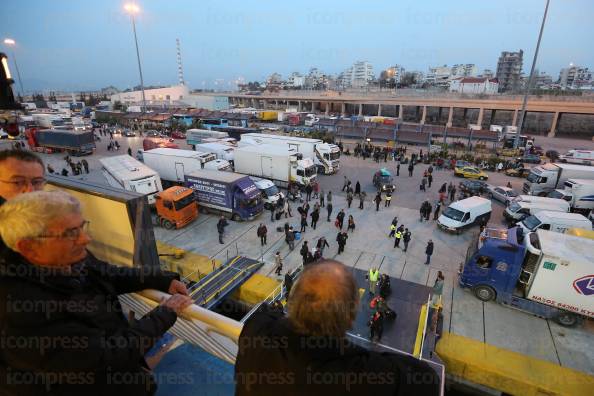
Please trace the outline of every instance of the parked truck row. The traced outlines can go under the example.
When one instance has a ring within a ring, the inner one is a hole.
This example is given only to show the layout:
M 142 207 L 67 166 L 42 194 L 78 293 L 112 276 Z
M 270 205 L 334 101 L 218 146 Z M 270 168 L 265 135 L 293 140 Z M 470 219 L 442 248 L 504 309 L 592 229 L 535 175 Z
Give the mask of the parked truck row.
M 533 167 L 530 172 L 523 186 L 523 194 L 545 196 L 557 189 L 564 188 L 564 183 L 570 179 L 579 179 L 594 180 L 594 167 L 580 165 L 561 163 L 549 163 Z

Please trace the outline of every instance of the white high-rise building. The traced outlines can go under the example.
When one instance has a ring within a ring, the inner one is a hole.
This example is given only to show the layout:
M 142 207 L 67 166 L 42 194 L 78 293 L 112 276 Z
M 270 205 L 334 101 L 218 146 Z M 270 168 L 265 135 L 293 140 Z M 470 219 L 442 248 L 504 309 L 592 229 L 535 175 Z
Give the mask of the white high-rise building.
M 559 83 L 562 89 L 578 89 L 586 87 L 591 87 L 593 84 L 592 72 L 588 68 L 570 64 L 569 67 L 561 69 L 559 79 Z
M 466 77 L 473 77 L 477 75 L 478 73 L 478 69 L 475 64 L 457 64 L 451 67 L 451 78 Z
M 364 87 L 368 85 L 374 78 L 373 67 L 369 62 L 365 61 L 356 62 L 349 68 L 343 72 L 341 78 L 341 82 L 344 87 Z
M 451 77 L 452 73 L 452 68 L 446 65 L 442 66 L 434 67 L 429 68 L 429 71 L 425 79 L 425 82 L 431 85 L 442 86 L 447 86 Z

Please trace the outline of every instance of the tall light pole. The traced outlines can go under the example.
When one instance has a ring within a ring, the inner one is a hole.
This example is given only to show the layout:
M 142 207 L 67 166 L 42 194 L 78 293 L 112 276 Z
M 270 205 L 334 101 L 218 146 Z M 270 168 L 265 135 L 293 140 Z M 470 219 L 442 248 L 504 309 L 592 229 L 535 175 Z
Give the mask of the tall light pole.
M 143 112 L 146 112 L 146 105 L 145 92 L 144 88 L 142 71 L 139 50 L 137 37 L 135 25 L 135 16 L 140 10 L 136 4 L 132 3 L 129 3 L 124 6 L 124 8 L 131 17 L 132 24 L 135 43 L 139 71 L 140 79 L 140 83 L 142 94 Z
M 535 67 L 537 60 L 542 36 L 548 11 L 549 5 L 550 0 L 546 0 L 546 4 L 541 25 L 536 47 L 529 77 L 525 90 L 522 106 L 520 114 L 520 119 L 518 125 L 517 131 L 514 142 L 514 149 L 518 149 L 520 137 L 522 130 L 527 104 L 529 92 L 532 84 Z
M 24 101 L 24 92 L 23 85 L 15 55 L 14 51 L 14 47 L 16 44 L 15 40 L 9 38 L 5 38 L 3 43 L 11 48 L 11 52 L 17 73 L 17 74 L 19 81 L 20 88 L 23 99 Z

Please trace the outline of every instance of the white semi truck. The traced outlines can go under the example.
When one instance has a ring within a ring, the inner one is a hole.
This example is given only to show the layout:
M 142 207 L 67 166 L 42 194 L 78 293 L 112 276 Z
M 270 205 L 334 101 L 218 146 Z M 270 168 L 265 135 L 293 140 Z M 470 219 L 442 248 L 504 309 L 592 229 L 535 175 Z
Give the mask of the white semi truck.
M 316 168 L 311 158 L 303 158 L 301 154 L 290 148 L 277 145 L 262 144 L 241 147 L 236 149 L 234 163 L 236 172 L 248 175 L 269 179 L 280 187 L 287 187 L 291 182 L 303 186 L 316 180 Z
M 556 189 L 563 187 L 565 182 L 570 179 L 581 179 L 594 180 L 594 167 L 581 165 L 558 163 L 550 163 L 533 167 L 523 185 L 523 194 L 545 196 Z
M 564 182 L 564 189 L 557 189 L 549 193 L 548 197 L 553 198 L 563 199 L 570 203 L 572 211 L 584 214 L 586 217 L 594 208 L 594 180 L 582 179 L 570 179 Z
M 231 170 L 231 166 L 227 161 L 221 160 L 217 160 L 215 154 L 195 151 L 169 148 L 157 148 L 142 152 L 143 162 L 152 169 L 154 169 L 167 184 L 183 184 L 185 181 L 185 176 L 195 170 L 204 169 L 224 171 Z
M 296 137 L 255 133 L 241 134 L 241 139 L 239 142 L 239 146 L 259 144 L 268 144 L 284 146 L 295 149 L 296 152 L 302 153 L 305 158 L 312 158 L 316 166 L 325 174 L 332 174 L 337 172 L 340 167 L 340 150 L 337 145 L 325 143 L 319 139 L 315 139 Z
M 103 174 L 110 186 L 147 195 L 149 204 L 155 204 L 155 194 L 163 190 L 159 174 L 144 164 L 129 155 L 120 155 L 100 159 Z
M 212 143 L 203 143 L 195 145 L 195 149 L 202 152 L 215 154 L 217 159 L 225 160 L 233 164 L 234 158 L 234 152 L 235 148 L 227 144 L 216 142 Z

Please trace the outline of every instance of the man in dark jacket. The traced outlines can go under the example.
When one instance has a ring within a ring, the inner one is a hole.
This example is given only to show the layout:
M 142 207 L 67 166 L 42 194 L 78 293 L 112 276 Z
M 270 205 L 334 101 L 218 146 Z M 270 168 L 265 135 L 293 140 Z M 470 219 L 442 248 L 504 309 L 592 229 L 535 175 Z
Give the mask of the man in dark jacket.
M 316 229 L 316 226 L 319 219 L 319 208 L 315 208 L 310 215 L 312 219 L 311 220 L 311 225 L 314 230 Z
M 429 240 L 428 244 L 427 244 L 425 253 L 426 253 L 427 258 L 425 263 L 426 265 L 430 264 L 430 259 L 433 253 L 434 248 L 434 244 L 432 240 Z
M 219 242 L 220 244 L 224 244 L 223 238 L 226 225 L 227 227 L 228 225 L 228 223 L 223 215 L 222 217 L 221 215 L 220 219 L 217 224 L 217 229 L 219 237 Z
M 239 348 L 235 369 L 236 395 L 286 396 L 375 395 L 379 396 L 416 395 L 431 396 L 439 394 L 439 378 L 428 364 L 409 356 L 368 350 L 349 340 L 346 335 L 356 316 L 359 296 L 354 278 L 347 267 L 336 261 L 323 261 L 318 264 L 307 267 L 293 287 L 287 303 L 288 317 L 283 316 L 282 312 L 272 311 L 265 304 L 245 323 L 238 342 Z M 423 377 L 422 381 L 414 380 Z
M 0 300 L 5 302 L 0 307 L 0 331 L 7 342 L 0 351 L 0 389 L 4 395 L 103 395 L 107 394 L 150 395 L 156 391 L 156 386 L 144 357 L 146 353 L 165 332 L 175 323 L 178 313 L 191 304 L 185 285 L 178 280 L 176 274 L 129 267 L 115 267 L 88 255 L 86 248 L 91 239 L 86 231 L 88 223 L 83 219 L 78 201 L 64 192 L 48 192 L 40 191 L 21 195 L 5 203 L 0 210 L 0 234 L 8 247 L 0 264 Z M 117 295 L 139 291 L 148 288 L 155 288 L 175 295 L 146 315 L 130 324 L 125 320 Z M 31 310 L 22 308 L 29 305 L 37 308 Z
M 262 223 L 261 222 L 257 230 L 257 236 L 260 238 L 261 242 L 261 246 L 263 246 L 267 244 L 267 227 Z

